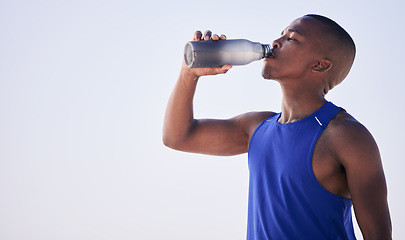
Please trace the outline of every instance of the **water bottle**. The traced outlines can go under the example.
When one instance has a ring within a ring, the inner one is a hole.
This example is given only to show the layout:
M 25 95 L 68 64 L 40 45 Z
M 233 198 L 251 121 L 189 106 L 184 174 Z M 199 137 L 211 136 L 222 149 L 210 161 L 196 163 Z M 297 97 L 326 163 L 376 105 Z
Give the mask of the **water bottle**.
M 235 65 L 244 65 L 271 56 L 272 50 L 270 44 L 262 44 L 258 42 L 254 42 L 244 39 L 233 39 L 229 40 L 220 40 L 212 41 L 214 40 L 202 41 L 190 41 L 186 43 L 184 51 L 184 57 L 186 65 L 190 68 L 221 67 L 226 64 Z

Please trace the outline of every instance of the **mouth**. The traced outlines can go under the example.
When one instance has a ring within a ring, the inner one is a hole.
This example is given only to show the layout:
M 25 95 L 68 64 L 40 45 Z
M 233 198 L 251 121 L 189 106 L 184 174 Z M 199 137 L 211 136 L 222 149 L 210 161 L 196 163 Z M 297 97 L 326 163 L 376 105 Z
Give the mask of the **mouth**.
M 275 59 L 275 56 L 273 51 L 269 56 L 269 57 L 266 58 L 268 59 Z
M 273 50 L 267 58 L 274 59 L 275 57 L 274 51 Z

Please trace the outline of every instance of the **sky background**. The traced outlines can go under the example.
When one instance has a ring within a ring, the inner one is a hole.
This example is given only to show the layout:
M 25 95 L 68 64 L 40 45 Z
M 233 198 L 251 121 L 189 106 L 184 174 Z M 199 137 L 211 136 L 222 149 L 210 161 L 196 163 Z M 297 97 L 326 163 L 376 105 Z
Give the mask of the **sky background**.
M 226 34 L 228 38 L 242 38 L 270 44 L 291 21 L 308 13 L 322 14 L 335 20 L 351 34 L 357 45 L 357 55 L 353 68 L 346 80 L 327 95 L 327 99 L 344 108 L 367 127 L 379 145 L 386 176 L 394 239 L 405 239 L 404 149 L 405 145 L 404 78 L 405 33 L 402 29 L 405 22 L 403 1 L 354 1 L 350 0 L 330 1 L 212 1 L 123 1 L 76 1 L 1 1 L 0 8 L 0 240 L 107 239 L 202 239 L 245 239 L 247 210 L 248 174 L 246 154 L 232 157 L 216 157 L 178 152 L 164 147 L 161 140 L 162 125 L 166 104 L 180 70 L 184 44 L 191 39 L 194 31 L 210 29 L 215 33 Z M 280 111 L 281 95 L 277 82 L 263 80 L 261 76 L 262 60 L 245 66 L 235 67 L 225 75 L 201 78 L 195 97 L 195 117 L 200 118 L 228 118 L 247 111 L 265 110 Z

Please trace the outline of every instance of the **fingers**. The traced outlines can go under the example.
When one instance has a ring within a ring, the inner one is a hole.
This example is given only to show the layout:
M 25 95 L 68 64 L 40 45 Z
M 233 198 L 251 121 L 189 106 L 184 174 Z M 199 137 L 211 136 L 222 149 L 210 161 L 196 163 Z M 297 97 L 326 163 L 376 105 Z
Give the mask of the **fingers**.
M 208 40 L 226 40 L 226 36 L 224 34 L 220 35 L 220 36 L 216 34 L 211 34 L 213 33 L 209 30 L 206 30 L 204 34 L 202 34 L 202 32 L 198 30 L 198 31 L 195 32 L 193 37 L 193 41 Z
M 201 31 L 197 31 L 194 33 L 193 40 L 194 41 L 200 41 L 202 37 L 202 32 Z
M 227 65 L 229 64 L 225 65 L 221 67 L 212 68 L 208 68 L 207 71 L 213 71 L 210 74 L 210 75 L 223 74 L 227 73 L 232 67 L 232 65 Z

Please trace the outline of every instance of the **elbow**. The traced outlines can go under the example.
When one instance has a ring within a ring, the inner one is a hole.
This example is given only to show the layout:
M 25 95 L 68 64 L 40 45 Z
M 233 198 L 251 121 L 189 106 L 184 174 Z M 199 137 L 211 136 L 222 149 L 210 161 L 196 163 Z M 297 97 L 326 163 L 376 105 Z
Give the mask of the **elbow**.
M 163 125 L 162 137 L 162 141 L 165 146 L 169 148 L 174 148 L 175 144 L 173 143 L 175 142 L 173 136 L 173 135 L 169 128 L 168 128 L 165 123 L 164 127 Z
M 182 141 L 179 140 L 174 137 L 164 133 L 162 137 L 162 141 L 165 146 L 172 149 L 177 150 L 182 150 Z
M 190 133 L 191 132 L 184 129 L 178 128 L 174 128 L 170 126 L 166 125 L 164 125 L 162 136 L 162 141 L 165 146 L 175 150 L 184 151 L 188 151 L 191 143 Z
M 172 148 L 174 147 L 173 141 L 172 141 L 170 137 L 169 137 L 164 134 L 163 133 L 162 140 L 163 144 L 167 147 Z

